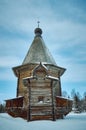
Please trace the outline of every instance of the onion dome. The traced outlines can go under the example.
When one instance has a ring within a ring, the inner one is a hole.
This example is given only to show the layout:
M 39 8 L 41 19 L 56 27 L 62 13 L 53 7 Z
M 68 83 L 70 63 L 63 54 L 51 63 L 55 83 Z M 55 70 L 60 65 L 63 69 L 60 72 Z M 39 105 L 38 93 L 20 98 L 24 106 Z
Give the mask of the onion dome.
M 42 32 L 42 29 L 40 28 L 36 28 L 34 31 L 35 35 L 37 36 L 41 36 Z

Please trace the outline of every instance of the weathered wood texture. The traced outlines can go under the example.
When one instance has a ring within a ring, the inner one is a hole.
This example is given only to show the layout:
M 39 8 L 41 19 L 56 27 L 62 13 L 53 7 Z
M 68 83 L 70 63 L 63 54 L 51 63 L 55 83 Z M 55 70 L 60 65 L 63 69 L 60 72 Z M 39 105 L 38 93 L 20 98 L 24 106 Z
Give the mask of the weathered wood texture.
M 37 65 L 31 65 L 31 63 L 29 68 L 28 66 L 26 70 L 26 68 L 22 68 L 19 72 L 20 72 L 20 75 L 18 81 L 19 79 L 18 86 L 18 94 L 16 95 L 20 96 L 24 96 L 24 106 L 27 106 L 28 102 L 28 97 L 27 86 L 26 88 L 23 84 L 23 78 L 28 77 L 30 77 L 32 75 L 33 71 L 36 66 Z M 36 75 L 39 79 L 37 81 L 33 81 L 31 84 L 31 87 L 34 87 L 34 89 L 36 88 L 37 89 L 41 88 L 41 93 L 40 93 L 41 95 L 45 88 L 46 93 L 50 90 L 48 89 L 47 91 L 47 88 L 50 88 L 50 84 L 46 82 L 48 81 L 45 80 L 41 81 L 42 76 L 44 78 L 46 75 L 46 71 L 45 73 L 44 69 L 42 70 L 38 70 L 40 71 L 36 72 Z M 61 96 L 60 95 L 59 93 L 60 89 L 59 82 L 58 81 L 54 81 L 53 86 L 55 87 L 54 91 L 55 95 Z M 58 75 L 58 71 L 56 71 L 56 66 L 55 68 L 53 67 L 55 69 L 53 73 L 52 70 L 48 69 L 50 70 L 48 70 L 49 76 L 52 72 L 52 76 Z M 46 87 L 42 89 L 42 86 L 44 86 Z M 33 90 L 34 91 L 35 93 L 35 90 Z M 49 68 L 49 66 L 47 67 Z
M 11 99 L 7 100 L 6 101 L 6 106 L 7 108 L 14 107 L 23 107 L 23 97 L 17 97 L 19 98 L 15 98 L 10 100 Z
M 30 64 L 30 65 L 17 68 L 15 68 L 16 73 L 15 71 L 17 78 L 18 76 L 18 81 L 17 96 L 22 96 L 23 98 L 23 100 L 19 101 L 19 99 L 12 100 L 6 101 L 6 104 L 7 112 L 11 115 L 15 117 L 21 117 L 28 120 L 28 121 L 35 120 L 45 120 L 43 119 L 55 120 L 58 118 L 62 118 L 64 114 L 65 115 L 68 114 L 69 110 L 67 106 L 68 105 L 66 101 L 62 99 L 59 99 L 57 100 L 56 96 L 61 96 L 61 87 L 60 80 L 56 80 L 59 79 L 61 74 L 60 73 L 60 69 L 62 68 L 58 68 L 54 66 L 48 65 L 42 65 Z M 27 86 L 24 86 L 23 81 L 24 77 L 25 78 L 29 81 L 28 82 Z M 48 78 L 46 77 L 51 76 Z M 19 103 L 20 102 L 22 103 Z M 9 105 L 10 104 L 12 105 Z
M 28 114 L 30 114 L 30 120 L 28 121 L 33 120 L 46 120 L 44 119 L 48 120 L 46 119 L 51 120 L 53 120 L 52 107 L 53 109 L 52 105 L 47 105 L 47 104 L 45 105 L 42 104 L 38 105 L 31 105 L 30 110 L 31 113 L 29 113 Z M 59 97 L 54 98 L 56 99 L 55 114 L 55 119 L 62 118 L 70 112 L 72 108 L 72 100 L 68 99 L 65 99 L 61 97 L 61 98 Z M 21 102 L 22 100 L 24 98 L 20 97 L 20 99 L 17 98 L 13 100 L 16 100 L 13 102 L 11 101 L 14 99 L 8 100 L 6 101 L 7 105 L 6 103 L 6 109 L 9 114 L 14 117 L 21 117 L 25 119 L 27 119 L 27 110 L 28 112 L 28 110 L 22 107 L 21 107 L 23 104 L 23 102 L 20 103 L 22 104 L 17 106 L 18 107 L 12 107 L 15 106 L 15 103 L 20 100 Z M 9 104 L 9 100 L 11 102 L 13 103 L 12 104 L 8 105 Z
M 18 79 L 17 86 L 17 90 L 16 94 L 17 98 L 15 99 L 11 99 L 6 101 L 6 108 L 9 114 L 16 117 L 20 116 L 21 117 L 25 118 L 29 121 L 32 120 L 49 119 L 56 120 L 58 113 L 58 118 L 60 115 L 58 111 L 57 113 L 57 103 L 56 96 L 61 96 L 61 82 L 60 80 L 61 74 L 62 76 L 66 69 L 58 66 L 57 65 L 49 51 L 46 46 L 42 38 L 41 33 L 42 35 L 42 31 L 40 28 L 36 28 L 35 31 L 35 36 L 31 46 L 21 66 L 19 66 L 12 68 L 14 73 Z M 19 99 L 19 98 L 17 97 L 21 96 L 24 97 Z

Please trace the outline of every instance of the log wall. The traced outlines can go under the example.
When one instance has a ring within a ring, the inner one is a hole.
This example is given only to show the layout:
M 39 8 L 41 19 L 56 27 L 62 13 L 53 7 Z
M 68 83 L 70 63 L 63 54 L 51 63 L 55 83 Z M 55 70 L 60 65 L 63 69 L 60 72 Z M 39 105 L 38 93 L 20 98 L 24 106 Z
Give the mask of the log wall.
M 28 105 L 28 96 L 29 90 L 26 89 L 28 88 L 23 85 L 23 78 L 28 77 L 30 77 L 32 75 L 34 68 L 38 65 L 34 64 L 36 65 L 31 64 L 33 65 L 29 64 L 31 65 L 24 67 L 26 68 L 21 67 L 23 68 L 19 69 L 20 76 L 17 78 L 19 78 L 18 81 L 19 79 L 18 84 L 18 96 L 24 96 L 24 107 L 27 107 Z M 46 90 L 48 86 L 49 88 L 50 86 L 50 84 L 46 84 L 48 83 L 44 81 L 42 82 L 45 82 L 45 84 L 41 83 L 40 78 L 40 77 L 44 77 L 46 74 L 44 70 L 40 70 L 41 71 L 36 72 L 37 77 L 38 76 L 40 72 L 39 80 L 38 83 L 34 82 L 33 81 L 32 86 L 38 86 L 39 87 L 40 85 L 41 89 L 42 89 L 42 86 L 47 86 L 46 88 Z M 49 75 L 51 74 L 53 76 L 57 76 L 58 78 L 58 69 L 57 68 L 52 66 L 53 67 L 53 71 L 51 68 L 52 67 L 46 66 L 48 67 L 48 71 Z M 54 84 L 55 88 L 54 90 L 56 91 L 54 91 L 55 95 L 59 95 L 59 89 L 60 91 L 59 86 L 58 80 L 57 82 L 56 80 Z M 48 90 L 45 91 L 48 92 Z M 41 72 L 43 71 L 43 73 Z M 40 90 L 42 91 L 44 90 Z

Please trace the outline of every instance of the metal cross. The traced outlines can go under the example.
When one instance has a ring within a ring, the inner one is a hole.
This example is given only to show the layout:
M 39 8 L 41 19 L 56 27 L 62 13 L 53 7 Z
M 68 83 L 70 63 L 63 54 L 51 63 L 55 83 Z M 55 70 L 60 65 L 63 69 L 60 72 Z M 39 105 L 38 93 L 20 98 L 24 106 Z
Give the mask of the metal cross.
M 38 23 L 38 27 L 39 29 L 39 25 L 40 21 L 36 22 Z

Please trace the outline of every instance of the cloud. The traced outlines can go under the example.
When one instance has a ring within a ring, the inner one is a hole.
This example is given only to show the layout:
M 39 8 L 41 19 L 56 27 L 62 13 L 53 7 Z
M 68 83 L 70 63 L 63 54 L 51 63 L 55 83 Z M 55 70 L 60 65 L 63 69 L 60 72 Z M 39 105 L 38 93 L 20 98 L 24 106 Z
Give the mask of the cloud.
M 69 57 L 70 58 L 65 58 L 61 56 L 58 56 L 56 60 L 57 62 L 58 60 L 57 65 L 63 67 L 67 69 L 65 73 L 63 74 L 62 79 L 64 82 L 85 82 L 86 80 L 86 75 L 85 77 L 86 73 L 86 68 L 85 70 L 86 64 L 81 64 L 74 62 L 74 59 Z
M 0 25 L 5 27 L 5 28 L 13 30 L 18 30 L 26 32 L 31 31 L 32 31 L 32 26 L 34 29 L 34 25 L 36 21 L 40 18 L 40 19 L 42 18 L 43 19 L 47 17 L 51 17 L 51 15 L 53 16 L 51 9 L 50 10 L 48 4 L 47 6 L 47 2 L 46 0 L 46 4 L 41 4 L 44 2 L 42 1 L 37 1 L 39 2 L 35 1 L 31 0 L 32 1 L 24 0 L 18 1 L 14 0 L 16 1 L 11 1 L 9 2 L 3 1 L 1 5 L 0 11 L 2 12 L 0 18 Z M 41 9 L 41 14 L 40 12 Z M 10 21 L 11 19 L 11 23 Z
M 15 65 L 18 65 L 21 61 L 19 58 L 15 57 L 11 56 L 13 57 L 9 56 L 4 56 L 0 57 L 0 67 L 11 67 Z
M 78 8 L 77 4 L 70 4 L 73 2 L 69 1 L 65 2 L 63 0 L 60 2 L 55 0 L 53 1 L 46 0 L 44 3 L 42 0 L 35 1 L 33 0 L 27 1 L 29 0 L 14 0 L 16 1 L 10 0 L 9 2 L 5 0 L 2 1 L 4 2 L 1 2 L 0 13 L 1 11 L 0 20 L 0 25 L 5 27 L 6 28 L 11 30 L 12 31 L 29 32 L 31 33 L 33 28 L 35 28 L 37 26 L 36 22 L 38 19 L 41 20 L 41 26 L 45 28 L 46 31 L 48 28 L 48 33 L 50 28 L 51 29 L 53 27 L 54 32 L 57 28 L 60 34 L 61 32 L 61 35 L 64 34 L 64 30 L 66 35 L 66 31 L 69 31 L 70 28 L 67 28 L 71 26 L 67 24 L 69 24 L 69 21 L 73 22 L 76 18 L 78 14 L 81 16 L 83 15 L 84 20 L 85 18 L 84 13 L 81 11 L 80 13 L 80 8 Z M 76 24 L 80 21 L 81 17 L 80 18 Z M 76 12 L 74 9 L 74 7 L 77 10 Z M 69 15 L 70 17 L 72 19 L 69 19 Z M 75 16 L 73 19 L 72 16 Z M 75 28 L 73 28 L 71 27 L 72 30 Z M 68 22 L 64 22 L 67 20 Z M 65 26 L 65 23 L 67 25 Z M 71 34 L 71 29 L 70 32 Z M 77 34 L 77 29 L 76 32 Z M 82 7 L 81 9 L 83 9 Z M 59 26 L 59 30 L 58 28 Z M 79 13 L 76 13 L 77 12 Z M 75 22 L 74 23 L 75 25 Z M 62 32 L 63 30 L 63 33 Z
M 12 70 L 12 68 L 7 68 L 9 67 L 5 68 L 7 67 L 0 67 L 0 81 L 4 81 L 4 82 L 9 81 L 15 81 L 16 83 L 16 78 Z M 1 86 L 1 82 L 0 83 Z
M 62 1 L 53 0 L 52 5 L 53 11 L 54 9 L 54 14 L 57 14 L 55 16 L 62 21 L 62 20 L 66 19 L 75 23 L 86 23 L 86 12 L 85 14 L 86 10 L 85 5 L 86 5 L 86 1 L 84 0 L 80 1 L 82 0 L 65 0 L 67 1 L 61 0 Z
M 68 71 L 66 75 L 65 76 L 65 81 L 67 81 L 70 82 L 68 81 L 75 82 L 85 82 L 86 80 L 85 76 L 86 74 L 86 70 L 84 69 L 86 65 L 72 64 L 68 66 L 67 67 L 67 71 Z M 82 69 L 81 70 L 81 68 L 82 68 Z
M 15 77 L 11 69 L 12 67 L 16 66 L 21 65 L 24 58 L 31 44 L 34 37 L 34 30 L 37 26 L 37 23 L 38 19 L 41 23 L 39 24 L 43 31 L 42 35 L 46 45 L 49 49 L 54 58 L 57 63 L 58 66 L 63 66 L 61 67 L 67 68 L 67 70 L 62 77 L 62 81 L 65 83 L 66 82 L 86 82 L 86 51 L 86 9 L 85 5 L 86 5 L 84 0 L 65 0 L 67 1 L 61 0 L 36 0 L 38 1 L 32 0 L 2 0 L 4 1 L 0 1 L 0 80 L 9 81 L 15 81 Z

